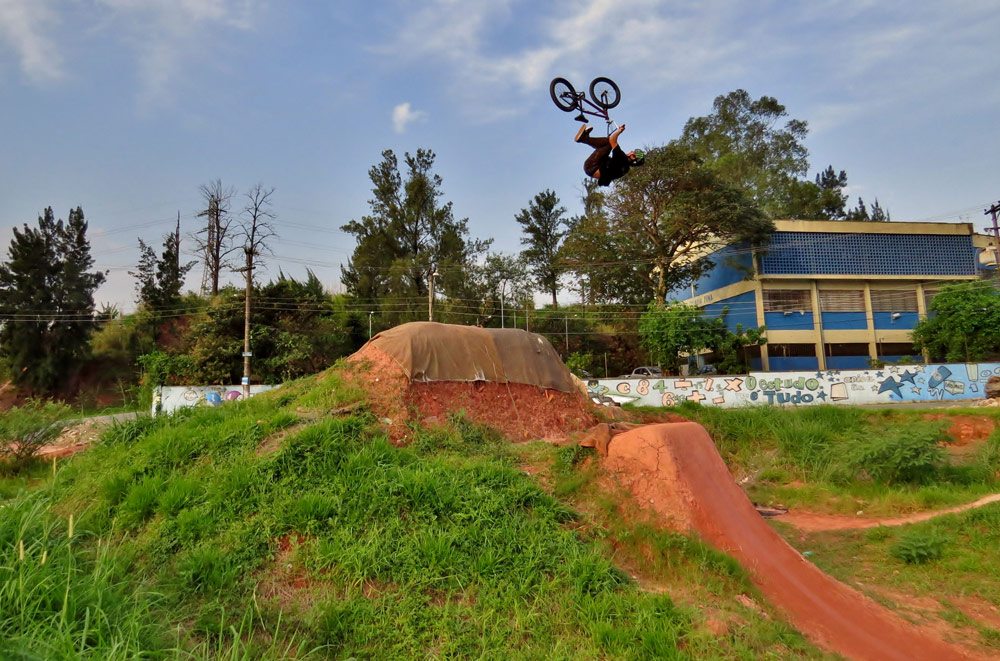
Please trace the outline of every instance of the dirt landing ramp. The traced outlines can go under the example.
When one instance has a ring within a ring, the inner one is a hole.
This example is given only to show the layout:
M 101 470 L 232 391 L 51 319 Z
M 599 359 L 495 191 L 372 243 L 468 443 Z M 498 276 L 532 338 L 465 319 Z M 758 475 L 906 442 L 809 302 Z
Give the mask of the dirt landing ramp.
M 705 429 L 695 422 L 649 425 L 613 437 L 606 466 L 621 484 L 632 492 L 642 506 L 649 507 L 673 526 L 684 525 L 694 529 L 708 542 L 736 557 L 768 599 L 786 614 L 793 625 L 820 646 L 854 659 L 949 659 L 972 658 L 968 653 L 933 637 L 853 589 L 829 577 L 807 561 L 766 524 L 733 479 Z

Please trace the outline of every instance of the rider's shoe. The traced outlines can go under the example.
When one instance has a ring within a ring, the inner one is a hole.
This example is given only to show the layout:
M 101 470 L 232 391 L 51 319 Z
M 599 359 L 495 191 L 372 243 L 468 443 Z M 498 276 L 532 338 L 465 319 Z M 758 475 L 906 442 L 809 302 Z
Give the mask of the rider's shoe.
M 593 129 L 593 127 L 586 125 L 582 125 L 574 138 L 575 142 L 583 142 L 589 137 L 590 133 Z
M 587 122 L 587 119 L 583 112 L 579 112 L 581 113 L 574 117 L 574 120 L 577 121 L 585 123 Z

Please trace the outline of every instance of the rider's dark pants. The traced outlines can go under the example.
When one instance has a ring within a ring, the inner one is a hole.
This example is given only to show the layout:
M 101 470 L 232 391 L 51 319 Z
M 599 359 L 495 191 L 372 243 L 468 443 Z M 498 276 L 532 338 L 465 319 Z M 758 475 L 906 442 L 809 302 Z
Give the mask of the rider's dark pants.
M 592 137 L 588 135 L 585 139 L 579 141 L 594 148 L 593 152 L 587 159 L 584 164 L 584 170 L 587 175 L 590 176 L 599 169 L 611 153 L 612 149 L 608 137 Z

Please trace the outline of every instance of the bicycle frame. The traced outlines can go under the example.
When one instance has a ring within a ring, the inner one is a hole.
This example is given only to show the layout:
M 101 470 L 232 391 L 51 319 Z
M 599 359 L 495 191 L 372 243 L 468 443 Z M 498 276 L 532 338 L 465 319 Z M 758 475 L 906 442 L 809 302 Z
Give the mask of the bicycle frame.
M 565 91 L 560 97 L 574 102 L 577 110 L 583 115 L 588 115 L 602 119 L 606 122 L 609 134 L 610 134 L 612 125 L 616 130 L 619 126 L 609 115 L 608 110 L 600 106 L 588 99 L 585 92 L 576 92 L 574 96 Z M 579 115 L 576 119 L 582 119 Z

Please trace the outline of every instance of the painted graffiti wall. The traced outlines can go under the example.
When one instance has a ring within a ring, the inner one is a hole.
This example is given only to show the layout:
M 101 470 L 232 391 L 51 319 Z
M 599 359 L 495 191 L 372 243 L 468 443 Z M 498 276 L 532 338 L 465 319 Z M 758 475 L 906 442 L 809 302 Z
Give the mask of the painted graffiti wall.
M 963 364 L 895 365 L 877 369 L 794 372 L 755 372 L 738 376 L 709 375 L 697 377 L 668 377 L 660 379 L 601 379 L 588 381 L 588 387 L 593 397 L 606 396 L 618 402 L 647 406 L 672 406 L 688 400 L 704 405 L 731 407 L 761 404 L 794 406 L 821 404 L 887 404 L 903 402 L 966 400 L 983 398 L 986 379 L 1000 374 L 1000 363 L 970 363 Z
M 243 385 L 234 386 L 160 386 L 153 391 L 152 415 L 156 416 L 157 412 L 171 413 L 180 408 L 195 406 L 218 406 L 227 401 L 235 401 L 243 398 Z M 250 386 L 250 397 L 271 390 L 279 386 L 259 384 Z

